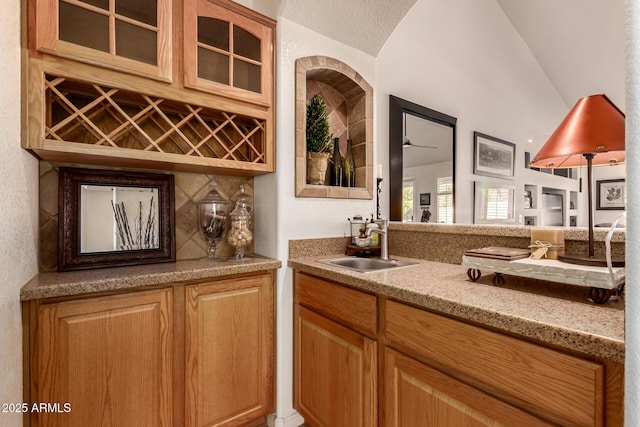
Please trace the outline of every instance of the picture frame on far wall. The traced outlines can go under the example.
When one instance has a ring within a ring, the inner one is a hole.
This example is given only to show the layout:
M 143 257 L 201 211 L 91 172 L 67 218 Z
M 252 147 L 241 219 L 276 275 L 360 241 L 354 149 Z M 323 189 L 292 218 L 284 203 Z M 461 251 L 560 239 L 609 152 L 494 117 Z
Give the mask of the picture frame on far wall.
M 429 193 L 420 193 L 419 197 L 420 201 L 420 206 L 430 206 L 431 204 L 431 194 Z
M 626 192 L 626 184 L 625 179 L 612 179 L 610 180 L 602 180 L 596 181 L 596 210 L 625 210 Z
M 473 174 L 509 179 L 514 179 L 516 144 L 488 135 L 474 131 L 474 159 Z

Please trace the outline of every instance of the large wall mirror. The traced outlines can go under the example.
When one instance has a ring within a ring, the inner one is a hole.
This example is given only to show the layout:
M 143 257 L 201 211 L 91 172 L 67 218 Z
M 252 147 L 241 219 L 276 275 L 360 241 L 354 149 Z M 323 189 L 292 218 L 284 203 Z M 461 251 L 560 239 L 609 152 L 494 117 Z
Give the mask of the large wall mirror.
M 60 167 L 59 172 L 59 236 L 58 267 L 60 271 L 175 261 L 174 175 Z
M 454 207 L 456 118 L 397 97 L 390 95 L 389 102 L 389 169 L 390 219 L 396 221 L 450 223 L 455 222 L 455 211 Z

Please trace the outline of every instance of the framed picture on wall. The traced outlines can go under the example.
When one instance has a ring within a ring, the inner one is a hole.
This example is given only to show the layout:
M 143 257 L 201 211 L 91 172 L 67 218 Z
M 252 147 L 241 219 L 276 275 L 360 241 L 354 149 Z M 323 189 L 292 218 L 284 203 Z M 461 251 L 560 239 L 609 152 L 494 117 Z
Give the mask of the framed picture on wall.
M 611 180 L 602 180 L 596 181 L 596 210 L 625 210 L 626 192 L 626 184 L 625 179 L 613 179 Z
M 431 204 L 431 200 L 430 193 L 420 193 L 419 197 L 420 199 L 420 206 L 430 206 Z
M 167 174 L 162 174 L 60 167 L 59 198 L 62 204 L 59 213 L 59 239 L 58 270 L 63 271 L 175 261 L 174 176 Z
M 515 159 L 515 144 L 475 131 L 474 132 L 474 161 L 473 174 L 510 179 L 514 179 Z

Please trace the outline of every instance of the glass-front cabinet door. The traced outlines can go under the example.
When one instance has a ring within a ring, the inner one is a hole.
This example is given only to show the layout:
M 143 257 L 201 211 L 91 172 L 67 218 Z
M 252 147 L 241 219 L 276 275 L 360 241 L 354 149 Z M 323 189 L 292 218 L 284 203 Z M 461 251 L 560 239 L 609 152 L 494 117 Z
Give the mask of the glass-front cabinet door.
M 185 86 L 196 89 L 268 105 L 271 105 L 273 88 L 273 43 L 275 23 L 265 19 L 261 19 L 229 9 L 229 2 L 205 0 L 185 0 L 184 45 Z
M 167 81 L 171 81 L 171 0 L 37 0 L 36 26 L 35 31 L 36 48 L 40 51 L 114 69 Z

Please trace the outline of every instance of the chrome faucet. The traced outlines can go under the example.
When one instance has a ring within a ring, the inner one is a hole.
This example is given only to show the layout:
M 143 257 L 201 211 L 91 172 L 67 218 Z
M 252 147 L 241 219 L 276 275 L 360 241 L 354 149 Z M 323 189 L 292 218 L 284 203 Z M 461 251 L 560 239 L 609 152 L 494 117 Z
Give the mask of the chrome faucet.
M 380 228 L 368 228 L 366 235 L 369 236 L 373 233 L 379 234 L 381 247 L 381 252 L 380 259 L 384 261 L 389 261 L 388 246 L 388 226 L 389 220 L 387 219 L 379 220 L 380 224 Z

